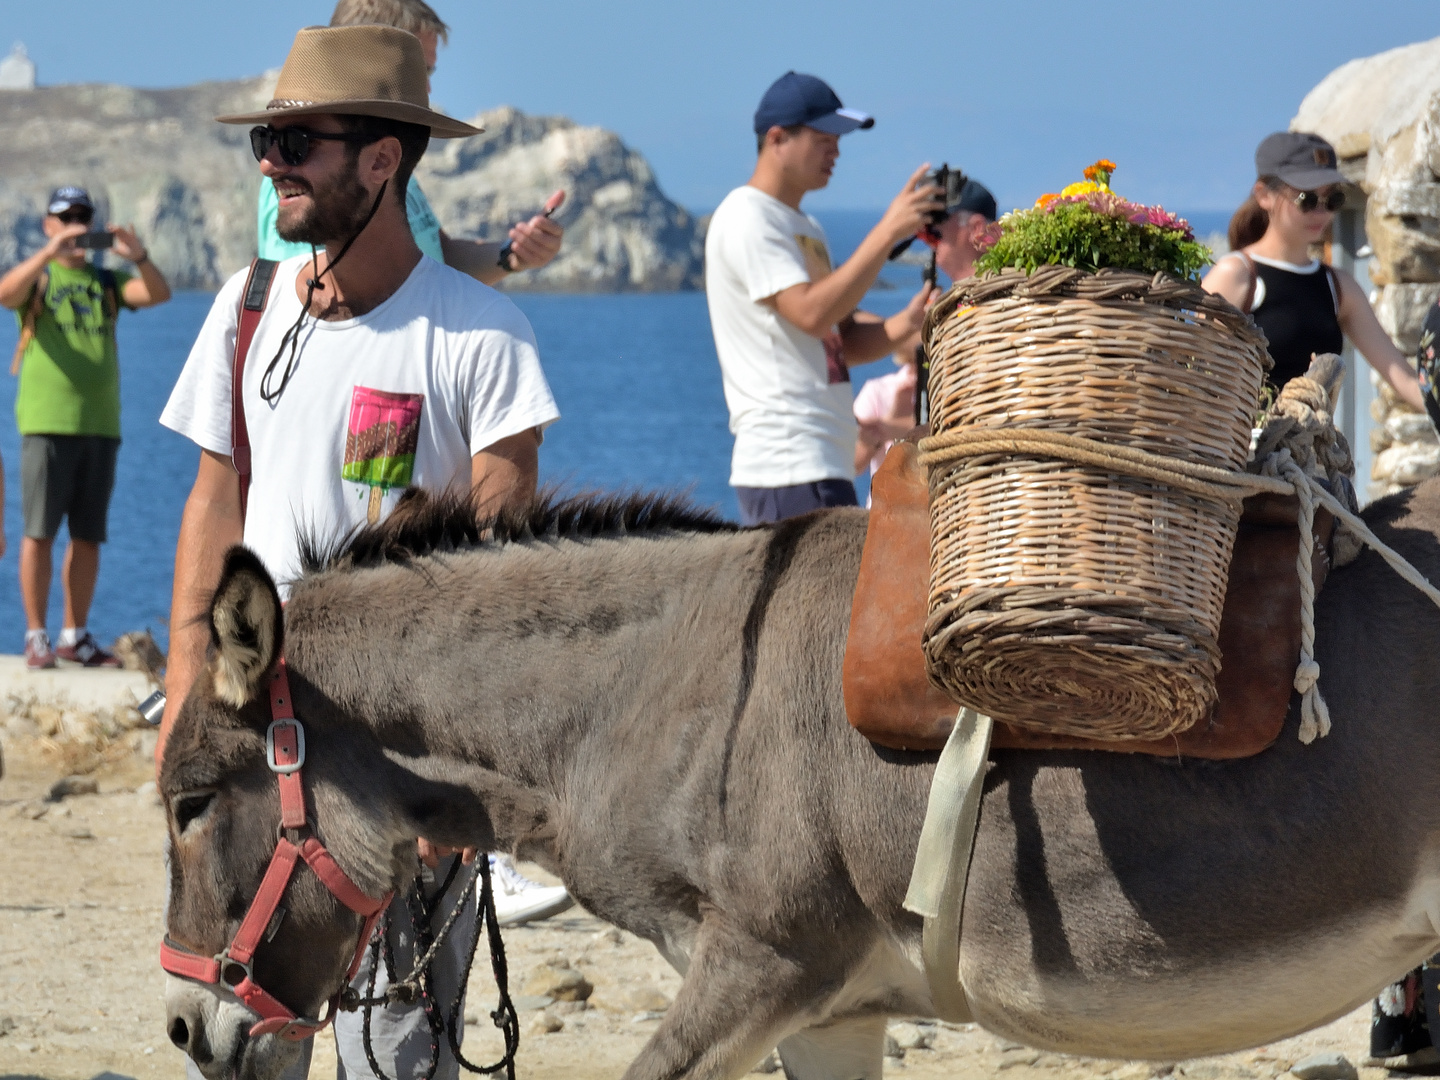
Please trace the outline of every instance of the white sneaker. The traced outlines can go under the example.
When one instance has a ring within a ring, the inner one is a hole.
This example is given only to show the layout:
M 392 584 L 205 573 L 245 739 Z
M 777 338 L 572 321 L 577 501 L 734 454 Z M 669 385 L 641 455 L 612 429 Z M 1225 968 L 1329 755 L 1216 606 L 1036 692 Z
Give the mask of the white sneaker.
M 570 908 L 575 902 L 563 886 L 545 886 L 524 877 L 515 867 L 509 855 L 489 855 L 493 893 L 499 926 L 511 926 L 549 917 Z

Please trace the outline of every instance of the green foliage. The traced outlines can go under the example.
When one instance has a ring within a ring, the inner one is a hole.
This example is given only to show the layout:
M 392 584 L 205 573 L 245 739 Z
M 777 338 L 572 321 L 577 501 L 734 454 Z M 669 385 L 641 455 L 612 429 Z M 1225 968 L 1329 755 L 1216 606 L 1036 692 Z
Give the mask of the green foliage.
M 1157 270 L 1183 279 L 1198 279 L 1199 271 L 1211 262 L 1211 250 L 1192 238 L 1188 230 L 1136 223 L 1123 216 L 1101 212 L 1085 201 L 1058 201 L 1048 207 L 1016 211 L 1003 217 L 999 239 L 976 261 L 976 274 L 1014 267 L 1030 272 L 1043 265 L 1065 265 L 1092 272 L 1105 266 L 1154 274 Z

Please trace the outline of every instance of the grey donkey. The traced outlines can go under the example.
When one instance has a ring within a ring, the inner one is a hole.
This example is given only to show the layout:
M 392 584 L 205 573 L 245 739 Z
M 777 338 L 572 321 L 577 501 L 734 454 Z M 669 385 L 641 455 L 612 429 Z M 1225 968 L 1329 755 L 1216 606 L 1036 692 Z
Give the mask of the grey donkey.
M 415 838 L 514 851 L 554 871 L 588 911 L 650 941 L 685 978 L 673 1006 L 625 1075 L 632 1080 L 739 1077 L 777 1043 L 791 1078 L 879 1078 L 886 1017 L 930 1013 L 916 918 L 901 908 L 937 755 L 877 749 L 848 726 L 841 701 L 841 661 L 867 516 L 839 509 L 744 532 L 660 498 L 550 501 L 480 523 L 464 503 L 409 495 L 393 517 L 329 553 L 315 553 L 282 613 L 274 587 L 253 554 L 232 549 L 211 610 L 213 655 L 181 711 L 161 772 L 171 843 L 170 937 L 207 957 L 226 945 L 275 845 L 279 798 L 264 761 L 267 674 L 283 650 L 309 749 L 304 781 L 314 829 L 359 886 L 377 896 L 414 873 Z M 1278 744 L 1250 760 L 1214 763 L 1088 752 L 996 752 L 987 778 L 965 913 L 960 973 L 977 1022 L 1037 1048 L 1116 1057 L 1180 1058 L 1236 1050 L 1294 1034 L 1344 1014 L 1440 946 L 1440 613 L 1370 553 L 1332 575 L 1318 605 L 1318 656 L 1335 731 L 1310 747 L 1297 742 L 1295 709 Z M 311 1015 L 341 984 L 361 923 L 302 868 L 285 897 L 286 916 L 255 959 L 256 980 L 295 1010 Z M 210 1078 L 273 1079 L 293 1057 L 295 1044 L 247 1033 L 255 1017 L 225 991 L 171 977 L 166 987 L 169 1035 Z M 1440 481 L 1371 506 L 1368 523 L 1432 580 L 1440 580 Z

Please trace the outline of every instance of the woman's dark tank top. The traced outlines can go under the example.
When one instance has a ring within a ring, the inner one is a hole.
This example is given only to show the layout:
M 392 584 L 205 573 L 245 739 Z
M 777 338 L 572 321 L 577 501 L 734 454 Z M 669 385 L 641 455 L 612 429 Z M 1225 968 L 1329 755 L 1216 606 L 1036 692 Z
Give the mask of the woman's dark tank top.
M 1342 352 L 1344 338 L 1338 321 L 1336 298 L 1327 268 L 1321 264 L 1311 273 L 1292 272 L 1254 259 L 1253 265 L 1258 278 L 1265 286 L 1261 302 L 1252 308 L 1251 316 L 1267 337 L 1274 366 L 1268 380 L 1277 388 L 1308 371 L 1312 354 Z

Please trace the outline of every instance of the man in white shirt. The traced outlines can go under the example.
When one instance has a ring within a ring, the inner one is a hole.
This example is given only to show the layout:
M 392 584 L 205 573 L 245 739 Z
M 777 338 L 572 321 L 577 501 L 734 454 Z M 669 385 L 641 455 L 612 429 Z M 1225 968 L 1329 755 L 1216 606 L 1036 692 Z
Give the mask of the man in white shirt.
M 851 258 L 833 271 L 823 229 L 799 208 L 804 194 L 828 185 L 843 134 L 874 125 L 870 116 L 846 108 L 823 80 L 791 71 L 769 87 L 754 117 L 759 159 L 749 183 L 731 192 L 713 214 L 706 240 L 707 298 L 735 444 L 731 476 L 745 525 L 775 521 L 826 506 L 856 505 L 852 465 L 857 431 L 847 367 L 880 358 L 918 330 L 932 289 L 922 288 L 903 312 L 884 320 L 856 310 L 878 275 L 893 245 L 923 228 L 927 214 L 943 208 L 943 191 L 934 185 L 919 186 L 929 166 L 917 170 Z
M 227 548 L 243 541 L 259 555 L 283 591 L 300 571 L 300 537 L 325 543 L 390 512 L 405 487 L 473 489 L 481 512 L 531 498 L 536 486 L 540 432 L 558 417 L 528 322 L 509 299 L 465 274 L 420 255 L 405 214 L 406 183 L 431 139 L 476 135 L 476 129 L 429 110 L 424 52 L 415 36 L 390 26 L 364 25 L 300 31 L 265 112 L 218 119 L 251 125 L 251 149 L 279 195 L 278 227 L 283 237 L 317 245 L 320 252 L 280 262 L 244 366 L 240 397 L 251 446 L 248 503 L 233 465 L 232 367 L 245 271 L 233 276 L 218 295 L 160 420 L 201 447 L 199 468 L 182 520 L 175 566 L 166 708 L 156 754 L 159 761 L 173 720 L 205 658 L 207 606 Z M 375 1055 L 390 1078 L 420 1076 L 429 1064 L 433 1033 L 419 1004 L 376 1009 L 370 1031 Z M 343 1077 L 370 1077 L 358 1013 L 342 1013 L 334 1024 Z M 436 991 L 445 1002 L 458 993 L 464 936 L 455 935 L 433 967 Z M 413 938 L 404 896 L 397 896 L 390 921 L 397 968 L 406 969 Z M 453 1080 L 459 1070 L 442 1036 L 436 1078 Z M 443 913 L 463 890 L 461 874 L 448 895 L 433 901 Z M 421 841 L 421 856 L 430 867 L 446 854 Z M 304 1077 L 310 1042 L 299 1067 L 287 1080 Z

